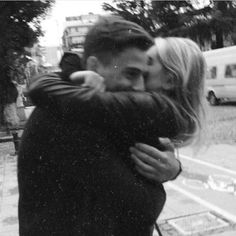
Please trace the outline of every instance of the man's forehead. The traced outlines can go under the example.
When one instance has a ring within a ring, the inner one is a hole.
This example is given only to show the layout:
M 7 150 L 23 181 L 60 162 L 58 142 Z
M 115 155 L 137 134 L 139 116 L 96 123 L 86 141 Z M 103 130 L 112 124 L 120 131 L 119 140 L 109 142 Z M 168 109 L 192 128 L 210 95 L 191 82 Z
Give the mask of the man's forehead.
M 146 66 L 147 62 L 147 56 L 146 51 L 134 48 L 130 48 L 125 50 L 121 53 L 119 55 L 116 59 L 117 66 L 121 66 L 123 67 L 144 70 Z

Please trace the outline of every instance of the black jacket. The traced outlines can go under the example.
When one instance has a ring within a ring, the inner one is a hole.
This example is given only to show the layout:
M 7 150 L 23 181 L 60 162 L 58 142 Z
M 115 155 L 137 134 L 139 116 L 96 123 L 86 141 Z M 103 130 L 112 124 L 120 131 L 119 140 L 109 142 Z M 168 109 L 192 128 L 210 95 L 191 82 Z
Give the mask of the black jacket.
M 26 125 L 22 138 L 18 162 L 18 177 L 20 198 L 19 203 L 19 216 L 20 236 L 85 235 L 117 236 L 152 235 L 153 226 L 163 207 L 165 200 L 165 193 L 162 185 L 149 181 L 136 173 L 130 160 L 128 147 L 138 141 L 153 145 L 158 144 L 157 137 L 162 136 L 175 137 L 179 130 L 178 122 L 174 117 L 172 108 L 164 96 L 153 93 L 124 92 L 95 95 L 87 88 L 75 88 L 66 82 L 57 79 L 58 75 L 54 74 L 37 80 L 30 93 L 31 98 L 40 108 L 36 108 Z M 48 94 L 46 98 L 44 91 Z

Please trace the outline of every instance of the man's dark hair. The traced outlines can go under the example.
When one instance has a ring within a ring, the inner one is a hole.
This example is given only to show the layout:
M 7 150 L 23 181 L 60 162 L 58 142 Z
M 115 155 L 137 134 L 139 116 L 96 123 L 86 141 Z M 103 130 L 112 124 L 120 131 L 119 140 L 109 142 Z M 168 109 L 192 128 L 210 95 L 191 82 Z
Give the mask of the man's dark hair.
M 126 20 L 118 16 L 112 15 L 110 16 L 101 17 L 89 30 L 85 39 L 84 48 L 84 52 L 83 59 L 85 64 L 88 57 L 91 56 L 96 56 L 103 64 L 107 64 L 110 60 L 107 55 L 115 56 L 124 50 L 130 47 L 135 47 L 144 51 L 148 49 L 154 43 L 152 37 L 140 26 L 135 23 Z
M 59 64 L 59 66 L 61 69 L 61 75 L 63 79 L 68 80 L 70 75 L 74 72 L 78 71 L 83 70 L 82 64 L 82 60 L 80 55 L 75 52 L 70 52 L 65 52 L 64 53 Z

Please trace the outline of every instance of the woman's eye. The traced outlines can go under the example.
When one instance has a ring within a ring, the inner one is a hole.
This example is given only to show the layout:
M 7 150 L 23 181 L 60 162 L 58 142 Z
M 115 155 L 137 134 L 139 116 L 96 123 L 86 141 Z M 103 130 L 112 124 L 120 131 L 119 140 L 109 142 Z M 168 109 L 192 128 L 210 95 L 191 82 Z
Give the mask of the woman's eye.
M 149 57 L 148 58 L 147 65 L 149 65 L 149 66 L 153 65 L 153 58 Z

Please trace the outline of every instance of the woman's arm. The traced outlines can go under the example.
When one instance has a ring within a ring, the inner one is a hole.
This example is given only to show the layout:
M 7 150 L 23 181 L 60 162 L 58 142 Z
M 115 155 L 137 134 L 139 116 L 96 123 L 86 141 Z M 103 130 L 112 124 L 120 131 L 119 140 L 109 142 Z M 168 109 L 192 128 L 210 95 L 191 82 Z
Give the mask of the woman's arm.
M 173 138 L 179 133 L 178 122 L 175 112 L 175 107 L 170 103 L 168 98 L 157 93 L 135 92 L 106 92 L 102 93 L 96 92 L 91 88 L 71 85 L 69 82 L 62 81 L 56 74 L 53 75 L 43 76 L 33 83 L 30 88 L 29 95 L 34 103 L 40 107 L 46 108 L 60 115 L 63 119 L 81 122 L 104 129 L 114 130 L 115 129 L 120 129 L 124 130 L 135 137 L 156 135 L 154 137 L 163 136 Z

